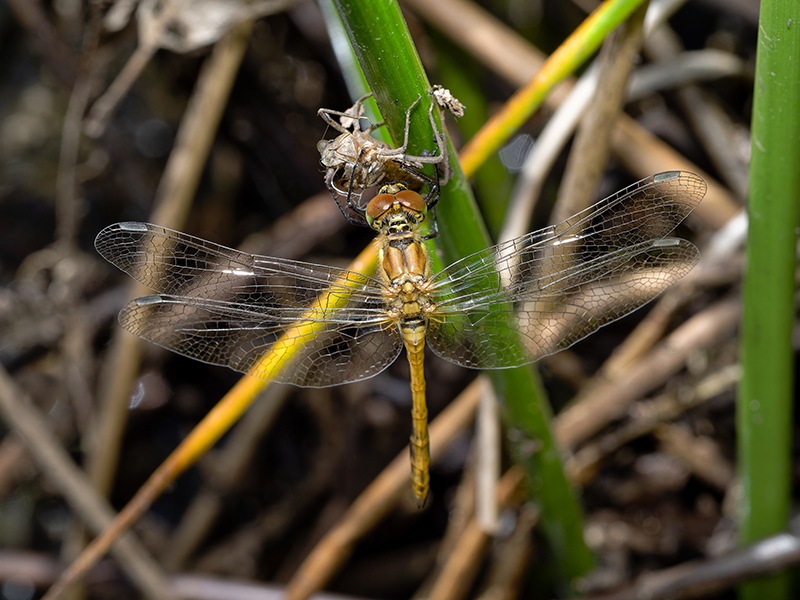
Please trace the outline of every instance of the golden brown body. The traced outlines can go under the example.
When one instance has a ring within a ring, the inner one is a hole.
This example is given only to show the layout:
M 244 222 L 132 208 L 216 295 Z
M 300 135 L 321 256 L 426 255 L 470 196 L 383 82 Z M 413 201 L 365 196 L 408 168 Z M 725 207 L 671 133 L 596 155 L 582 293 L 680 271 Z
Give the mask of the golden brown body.
M 426 395 L 426 384 L 424 374 L 424 354 L 427 318 L 433 307 L 429 296 L 428 283 L 430 277 L 429 260 L 418 230 L 427 210 L 425 202 L 420 195 L 398 184 L 383 186 L 380 193 L 367 206 L 366 217 L 370 226 L 382 233 L 379 267 L 387 286 L 386 300 L 390 313 L 398 322 L 410 367 L 410 376 L 412 395 L 412 433 L 410 439 L 410 449 L 413 491 L 420 504 L 424 503 L 429 491 L 429 475 L 430 457 Z

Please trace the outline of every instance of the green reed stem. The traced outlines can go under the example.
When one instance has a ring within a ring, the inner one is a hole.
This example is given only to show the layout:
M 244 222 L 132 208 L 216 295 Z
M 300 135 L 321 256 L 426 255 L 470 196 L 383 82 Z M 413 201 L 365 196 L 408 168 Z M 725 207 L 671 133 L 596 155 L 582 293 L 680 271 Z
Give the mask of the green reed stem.
M 792 334 L 795 321 L 795 284 L 797 229 L 800 211 L 800 4 L 781 0 L 763 0 L 761 4 L 752 123 L 752 153 L 749 202 L 749 234 L 743 296 L 742 362 L 743 374 L 738 397 L 738 444 L 739 470 L 743 494 L 740 513 L 740 537 L 744 544 L 784 530 L 788 523 L 792 474 L 791 431 L 793 421 L 794 361 Z M 749 599 L 793 597 L 786 576 L 780 576 L 742 586 L 740 597 Z

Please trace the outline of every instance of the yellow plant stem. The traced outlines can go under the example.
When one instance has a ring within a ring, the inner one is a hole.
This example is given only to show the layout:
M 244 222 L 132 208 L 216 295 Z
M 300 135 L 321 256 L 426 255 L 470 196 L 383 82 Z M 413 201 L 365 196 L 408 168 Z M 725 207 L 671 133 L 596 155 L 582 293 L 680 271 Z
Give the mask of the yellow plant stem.
M 557 49 L 549 58 L 531 81 L 517 92 L 507 101 L 502 110 L 489 120 L 473 138 L 463 148 L 460 157 L 462 168 L 467 177 L 471 177 L 490 155 L 497 151 L 530 116 L 540 107 L 550 90 L 558 83 L 573 73 L 588 56 L 595 51 L 604 38 L 598 35 L 598 31 L 603 32 L 608 30 L 609 19 L 619 24 L 626 19 L 644 0 L 621 0 L 605 2 L 586 19 Z

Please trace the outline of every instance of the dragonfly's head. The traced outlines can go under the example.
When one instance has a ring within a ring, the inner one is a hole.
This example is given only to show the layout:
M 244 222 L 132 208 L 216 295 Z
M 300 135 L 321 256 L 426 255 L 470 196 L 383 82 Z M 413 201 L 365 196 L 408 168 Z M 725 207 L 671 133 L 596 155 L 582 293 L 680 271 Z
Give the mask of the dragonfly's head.
M 426 202 L 420 194 L 406 188 L 403 184 L 394 183 L 382 186 L 379 192 L 368 204 L 365 213 L 366 220 L 370 227 L 386 235 L 397 235 L 416 231 L 424 220 L 427 212 Z

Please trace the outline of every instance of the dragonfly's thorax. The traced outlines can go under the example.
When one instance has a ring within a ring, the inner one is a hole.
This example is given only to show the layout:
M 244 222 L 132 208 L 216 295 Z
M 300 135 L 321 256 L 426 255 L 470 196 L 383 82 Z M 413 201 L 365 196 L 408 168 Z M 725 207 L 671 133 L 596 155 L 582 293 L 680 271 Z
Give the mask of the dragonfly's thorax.
M 384 238 L 384 242 L 380 256 L 380 265 L 383 276 L 388 285 L 387 296 L 387 303 L 397 318 L 407 318 L 421 315 L 427 312 L 430 305 L 429 294 L 429 264 L 426 251 L 416 235 L 409 237 Z

